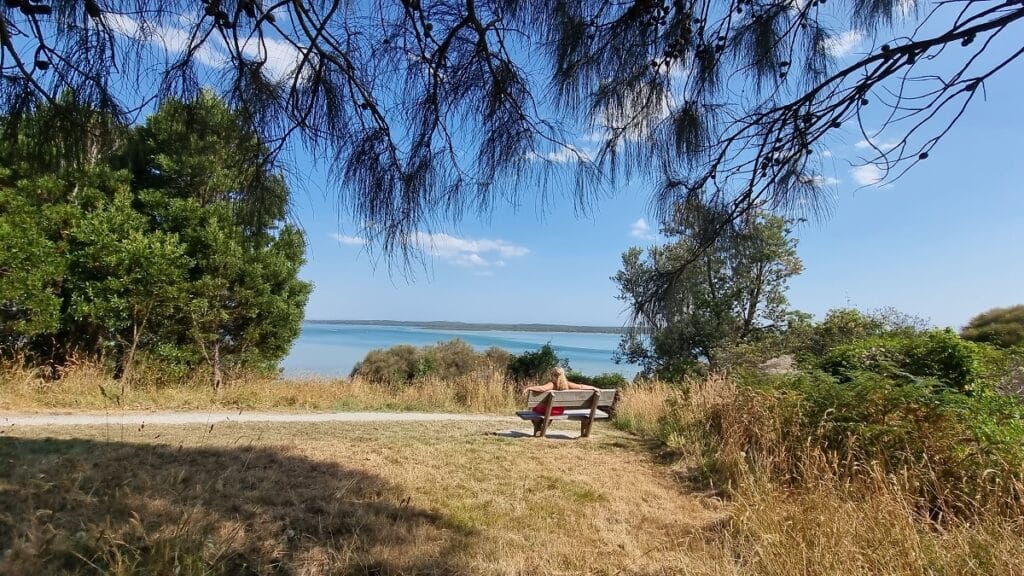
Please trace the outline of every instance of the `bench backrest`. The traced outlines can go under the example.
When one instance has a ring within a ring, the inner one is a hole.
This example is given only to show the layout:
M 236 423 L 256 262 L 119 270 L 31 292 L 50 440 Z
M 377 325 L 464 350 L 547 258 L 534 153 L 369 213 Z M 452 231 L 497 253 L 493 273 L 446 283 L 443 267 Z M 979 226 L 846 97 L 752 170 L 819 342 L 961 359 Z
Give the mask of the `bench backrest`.
M 569 409 L 590 408 L 592 398 L 595 393 L 599 394 L 597 407 L 610 407 L 614 402 L 616 390 L 612 389 L 602 389 L 600 390 L 582 390 L 550 391 L 538 393 L 531 393 L 528 399 L 527 408 L 531 409 L 539 404 L 543 404 L 548 396 L 552 396 L 551 406 Z

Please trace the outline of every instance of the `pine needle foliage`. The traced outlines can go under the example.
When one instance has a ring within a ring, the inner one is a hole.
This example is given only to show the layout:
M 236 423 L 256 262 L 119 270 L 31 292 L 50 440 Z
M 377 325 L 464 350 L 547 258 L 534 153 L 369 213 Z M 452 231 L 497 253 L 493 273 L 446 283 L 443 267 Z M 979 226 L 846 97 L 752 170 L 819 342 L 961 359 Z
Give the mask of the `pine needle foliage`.
M 565 183 L 577 208 L 589 209 L 610 177 L 655 176 L 654 211 L 665 217 L 694 195 L 721 206 L 734 219 L 762 209 L 817 215 L 828 207 L 819 153 L 843 126 L 856 126 L 870 142 L 860 115 L 870 106 L 881 110 L 882 129 L 897 146 L 875 147 L 872 161 L 885 176 L 897 177 L 909 166 L 926 159 L 994 75 L 1007 71 L 1024 51 L 1018 40 L 1024 9 L 1019 2 L 1004 0 L 929 2 L 914 0 L 371 0 L 365 2 L 233 0 L 9 0 L 0 10 L 0 114 L 15 119 L 69 91 L 84 103 L 128 123 L 168 96 L 193 101 L 204 86 L 214 86 L 269 145 L 267 163 L 300 145 L 333 170 L 342 206 L 366 226 L 365 235 L 388 254 L 410 252 L 415 231 L 472 212 L 488 212 L 497 201 L 519 202 L 523 190 L 539 189 L 540 203 L 555 184 Z M 859 53 L 851 54 L 852 39 L 865 38 Z M 577 145 L 585 134 L 594 151 Z

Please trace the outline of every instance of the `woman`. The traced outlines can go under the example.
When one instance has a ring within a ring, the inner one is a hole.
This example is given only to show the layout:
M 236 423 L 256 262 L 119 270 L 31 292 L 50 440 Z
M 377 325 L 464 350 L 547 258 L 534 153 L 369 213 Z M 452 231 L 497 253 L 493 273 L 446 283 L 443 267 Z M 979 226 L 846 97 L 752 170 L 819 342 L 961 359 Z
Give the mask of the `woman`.
M 567 379 L 564 369 L 560 367 L 555 367 L 551 373 L 552 380 L 543 385 L 537 385 L 524 388 L 528 398 L 531 393 L 539 393 L 554 390 L 558 391 L 573 390 L 597 390 L 597 388 L 587 385 L 574 383 Z M 538 414 L 544 414 L 546 410 L 546 406 L 542 403 L 531 409 Z M 551 415 L 556 416 L 564 413 L 564 408 L 560 407 L 552 407 Z

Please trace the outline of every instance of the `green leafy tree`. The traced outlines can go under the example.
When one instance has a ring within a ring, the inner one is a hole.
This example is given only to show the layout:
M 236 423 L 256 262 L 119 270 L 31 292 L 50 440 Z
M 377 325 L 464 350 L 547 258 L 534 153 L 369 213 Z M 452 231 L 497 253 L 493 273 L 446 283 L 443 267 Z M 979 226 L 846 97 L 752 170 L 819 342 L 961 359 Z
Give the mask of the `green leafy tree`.
M 710 250 L 700 251 L 698 234 L 707 224 L 706 220 L 721 217 L 712 207 L 693 206 L 679 212 L 676 220 L 662 230 L 673 242 L 644 250 L 634 247 L 622 255 L 623 268 L 612 278 L 620 288 L 620 298 L 632 309 L 635 324 L 620 342 L 618 358 L 642 365 L 647 374 L 674 379 L 706 363 L 713 368 L 720 366 L 720 354 L 726 347 L 749 341 L 769 330 L 780 330 L 787 313 L 786 284 L 789 278 L 802 272 L 802 264 L 796 253 L 796 240 L 790 237 L 787 222 L 780 217 L 758 214 L 718 235 Z M 661 277 L 678 269 L 680 261 L 693 260 L 683 274 L 674 276 L 667 291 L 662 289 Z
M 147 218 L 132 208 L 130 191 L 126 187 L 117 193 L 113 200 L 84 216 L 71 234 L 69 272 L 66 288 L 69 298 L 65 327 L 67 331 L 81 335 L 92 333 L 97 336 L 96 346 L 102 354 L 104 341 L 117 346 L 117 376 L 130 382 L 139 344 L 147 340 L 156 340 L 158 336 L 147 331 L 151 325 L 174 316 L 174 311 L 183 305 L 187 290 L 184 277 L 189 263 L 177 235 L 147 231 Z
M 526 351 L 521 354 L 512 356 L 509 360 L 506 373 L 517 382 L 544 381 L 550 378 L 551 371 L 555 368 L 560 366 L 568 372 L 570 368 L 568 359 L 560 358 L 549 342 L 536 351 Z
M 268 151 L 254 132 L 210 92 L 202 92 L 193 102 L 166 100 L 146 124 L 126 134 L 103 135 L 114 122 L 87 107 L 77 109 L 71 95 L 26 117 L 2 119 L 5 129 L 17 122 L 16 138 L 0 142 L 0 248 L 7 255 L 0 266 L 0 353 L 30 351 L 30 361 L 51 363 L 55 376 L 69 356 L 112 362 L 116 374 L 130 380 L 140 351 L 188 371 L 206 359 L 218 388 L 228 367 L 272 371 L 297 337 L 310 285 L 297 279 L 304 260 L 305 242 L 301 231 L 285 222 L 288 194 L 283 178 L 265 163 Z M 86 148 L 62 148 L 47 131 L 69 118 L 87 119 L 98 135 Z
M 191 102 L 168 100 L 139 128 L 128 156 L 141 202 L 150 217 L 152 231 L 177 234 L 189 259 L 187 304 L 180 318 L 165 327 L 165 338 L 185 345 L 190 342 L 209 366 L 215 388 L 223 386 L 225 368 L 272 369 L 286 353 L 297 336 L 311 285 L 298 279 L 298 270 L 304 262 L 305 242 L 301 231 L 284 221 L 289 193 L 282 178 L 264 163 L 268 151 L 253 131 L 247 129 L 241 118 L 210 92 L 203 92 Z
M 1019 305 L 1003 308 L 995 308 L 978 315 L 971 319 L 961 332 L 963 338 L 977 342 L 987 343 L 1001 347 L 1008 348 L 1024 344 L 1024 305 Z
M 56 243 L 47 234 L 47 215 L 44 209 L 28 201 L 20 190 L 6 184 L 0 184 L 0 254 L 4 255 L 0 268 L 0 351 L 17 353 L 22 351 L 28 340 L 36 335 L 55 332 L 59 328 L 61 302 L 60 285 L 67 264 Z

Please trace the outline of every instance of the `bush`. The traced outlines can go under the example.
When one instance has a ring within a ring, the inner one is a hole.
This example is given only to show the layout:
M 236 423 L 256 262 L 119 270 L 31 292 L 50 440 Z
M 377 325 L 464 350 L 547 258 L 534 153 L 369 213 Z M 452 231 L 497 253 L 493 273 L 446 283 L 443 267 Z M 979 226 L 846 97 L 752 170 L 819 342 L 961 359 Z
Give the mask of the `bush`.
M 570 381 L 580 384 L 584 384 L 605 389 L 613 389 L 625 386 L 628 382 L 622 374 L 618 373 L 603 373 L 599 375 L 591 377 L 575 371 L 571 371 L 567 376 Z
M 989 512 L 1016 518 L 1024 512 L 1024 405 L 1015 398 L 985 391 L 969 396 L 950 391 L 934 379 L 915 386 L 877 374 L 856 373 L 843 383 L 821 372 L 751 378 L 739 383 L 715 376 L 680 387 L 652 385 L 630 386 L 623 391 L 616 422 L 632 430 L 658 438 L 677 453 L 691 479 L 728 491 L 752 482 L 766 482 L 788 488 L 805 488 L 827 483 L 877 492 L 879 482 L 891 484 L 908 497 L 907 506 L 930 518 L 968 517 Z
M 430 376 L 452 381 L 460 379 L 482 367 L 485 360 L 484 356 L 475 352 L 469 344 L 459 339 L 455 339 L 426 347 L 422 351 L 417 376 L 424 377 Z
M 466 342 L 458 338 L 421 348 L 409 345 L 397 345 L 387 349 L 370 351 L 362 361 L 356 364 L 350 374 L 351 378 L 357 376 L 374 383 L 392 385 L 407 385 L 430 378 L 453 382 L 480 377 L 481 372 L 504 372 L 510 354 L 493 347 L 482 353 L 478 353 Z
M 864 338 L 849 344 L 836 346 L 822 358 L 818 365 L 822 370 L 844 381 L 850 381 L 856 373 L 873 373 L 907 384 L 919 378 L 933 378 L 947 388 L 960 392 L 972 392 L 979 384 L 981 352 L 978 345 L 960 338 L 950 329 L 900 334 L 891 332 L 884 335 Z
M 763 370 L 764 365 L 780 358 L 791 358 L 804 366 L 816 367 L 821 358 L 837 347 L 848 345 L 867 338 L 886 336 L 909 336 L 928 329 L 928 323 L 920 318 L 900 312 L 892 308 L 882 308 L 868 313 L 853 309 L 831 309 L 822 321 L 817 323 L 812 322 L 811 315 L 797 311 L 787 312 L 785 323 L 758 331 L 746 340 L 738 342 L 715 351 L 719 365 L 730 373 Z
M 523 383 L 548 379 L 552 370 L 556 367 L 560 366 L 569 371 L 569 365 L 568 360 L 559 358 L 551 345 L 547 343 L 538 350 L 533 352 L 525 352 L 519 355 L 512 355 L 507 367 L 508 375 L 517 382 Z
M 972 341 L 987 343 L 1000 347 L 1008 348 L 1015 346 L 1024 345 L 1024 304 L 1005 308 L 996 308 L 983 313 L 973 318 L 963 329 L 961 333 L 964 338 Z
M 353 368 L 350 376 L 359 376 L 371 382 L 383 384 L 407 384 L 412 382 L 423 370 L 420 364 L 420 355 L 418 350 L 415 346 L 407 345 L 397 345 L 388 349 L 382 350 L 371 350 L 362 361 L 357 363 Z
M 991 345 L 979 344 L 978 348 L 980 352 L 980 376 L 986 387 L 1008 395 L 1012 395 L 1024 400 L 1024 345 L 1008 349 L 999 348 Z
M 780 435 L 791 469 L 776 471 L 776 477 L 799 477 L 801 457 L 807 445 L 818 447 L 834 461 L 842 478 L 858 478 L 879 465 L 886 474 L 897 474 L 929 515 L 939 511 L 949 514 L 977 511 L 979 506 L 992 506 L 1024 513 L 1024 495 L 1021 491 L 1024 469 L 1024 405 L 1014 399 L 985 391 L 969 397 L 949 390 L 935 380 L 934 385 L 906 386 L 904 382 L 876 374 L 860 373 L 843 384 L 827 378 L 806 376 L 766 379 L 750 389 L 784 407 L 780 412 L 794 414 L 793 429 Z

